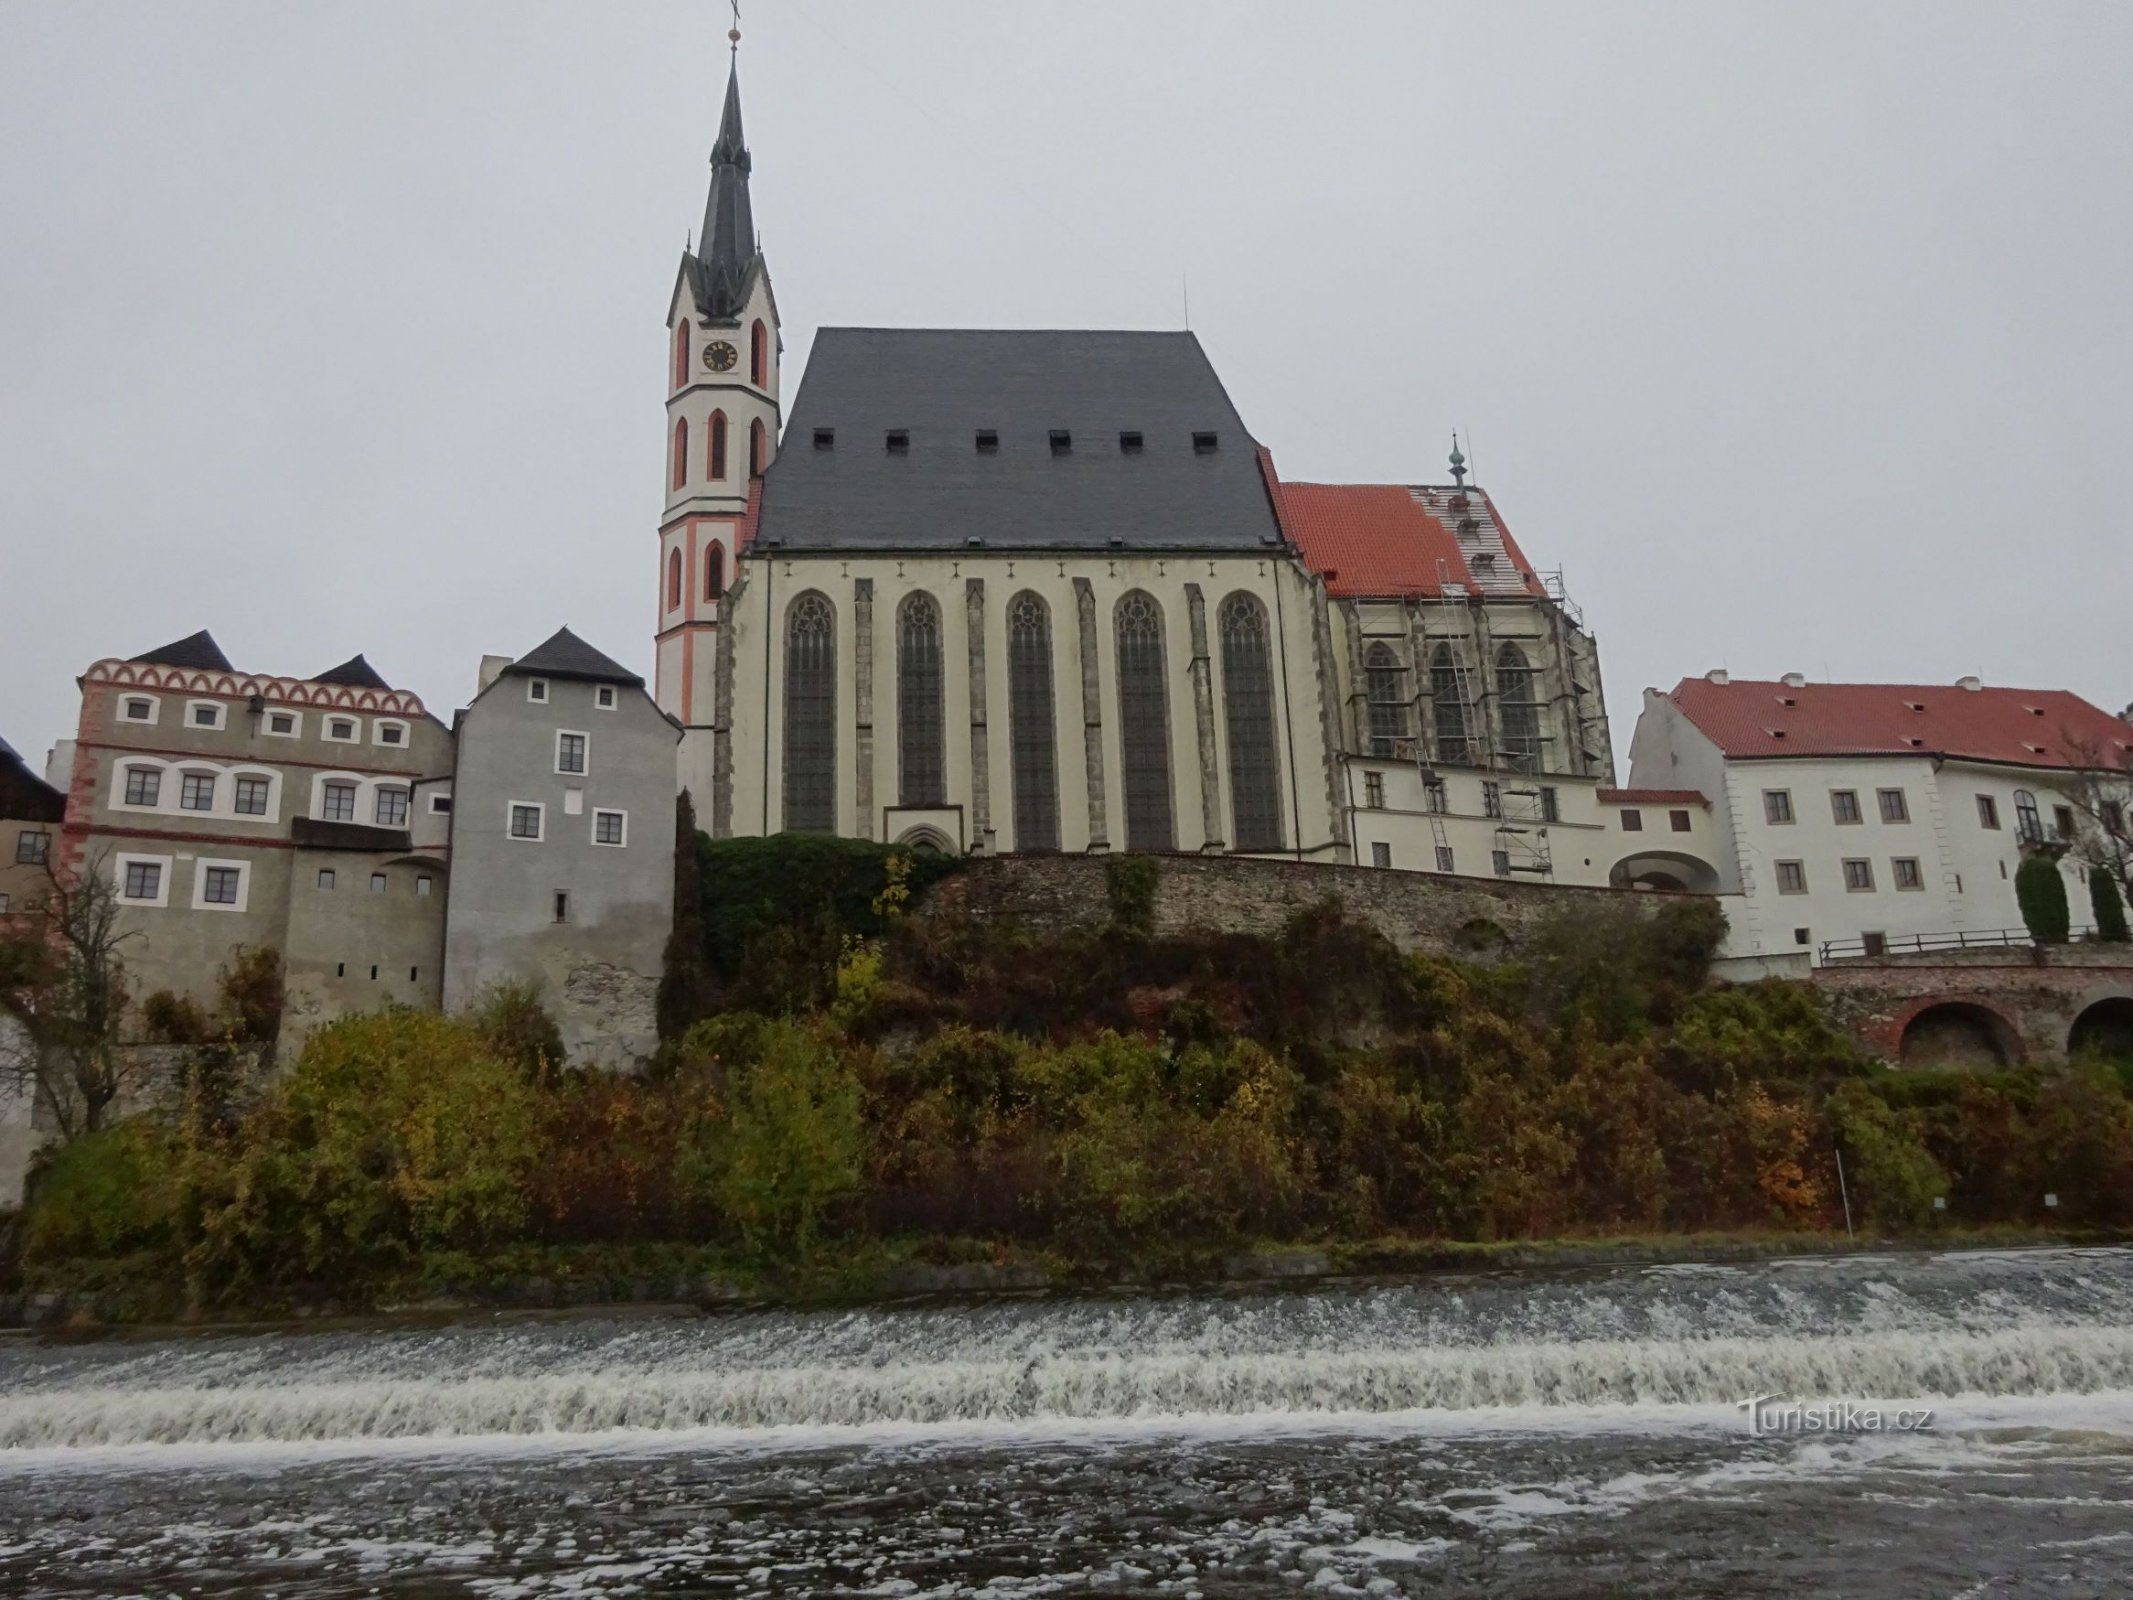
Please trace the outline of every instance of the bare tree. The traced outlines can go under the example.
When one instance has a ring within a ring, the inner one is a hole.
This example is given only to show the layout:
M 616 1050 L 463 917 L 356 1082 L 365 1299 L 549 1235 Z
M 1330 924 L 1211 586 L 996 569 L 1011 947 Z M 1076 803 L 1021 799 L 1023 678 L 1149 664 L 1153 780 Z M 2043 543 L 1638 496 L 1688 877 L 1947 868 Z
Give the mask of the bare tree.
M 108 859 L 99 855 L 73 871 L 47 870 L 52 885 L 41 909 L 21 918 L 0 940 L 0 1010 L 17 1022 L 22 1037 L 0 1056 L 0 1077 L 33 1096 L 65 1141 L 97 1130 L 148 1069 L 139 1052 L 124 1049 L 120 1037 L 129 999 L 120 948 L 134 933 L 121 927 L 122 905 Z
M 2133 748 L 2113 756 L 2099 743 L 2066 736 L 2062 748 L 2071 769 L 2061 787 L 2062 796 L 2077 815 L 2072 848 L 2081 861 L 2103 868 L 2117 883 L 2122 898 L 2133 905 Z

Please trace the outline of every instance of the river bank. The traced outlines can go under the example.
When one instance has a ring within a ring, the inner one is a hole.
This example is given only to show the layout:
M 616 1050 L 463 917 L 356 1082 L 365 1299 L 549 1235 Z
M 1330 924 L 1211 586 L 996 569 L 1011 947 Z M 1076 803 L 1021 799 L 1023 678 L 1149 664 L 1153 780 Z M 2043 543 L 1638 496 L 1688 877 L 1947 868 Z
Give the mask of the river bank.
M 1079 1259 L 974 1240 L 889 1241 L 819 1255 L 806 1263 L 767 1264 L 712 1247 L 662 1245 L 524 1248 L 486 1257 L 443 1255 L 410 1272 L 187 1308 L 185 1286 L 143 1260 L 72 1264 L 68 1272 L 40 1272 L 23 1288 L 0 1293 L 0 1329 L 132 1335 L 319 1327 L 383 1327 L 499 1314 L 530 1317 L 567 1312 L 687 1311 L 889 1305 L 973 1296 L 1131 1293 L 1397 1282 L 1454 1273 L 1590 1271 L 1685 1264 L 1744 1264 L 1786 1259 L 1986 1249 L 2047 1249 L 2121 1244 L 2125 1231 L 1949 1228 L 1930 1234 L 1867 1237 L 1822 1233 L 1721 1233 L 1484 1241 L 1384 1238 L 1125 1259 Z

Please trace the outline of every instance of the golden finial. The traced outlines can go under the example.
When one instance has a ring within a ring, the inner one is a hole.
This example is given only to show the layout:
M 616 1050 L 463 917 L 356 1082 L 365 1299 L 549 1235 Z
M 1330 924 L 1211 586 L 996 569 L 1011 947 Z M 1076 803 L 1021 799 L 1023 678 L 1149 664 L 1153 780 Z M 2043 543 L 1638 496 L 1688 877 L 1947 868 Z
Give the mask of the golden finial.
M 730 0 L 733 22 L 728 34 L 731 52 L 737 55 L 737 50 L 741 37 L 739 25 L 739 15 L 738 0 Z

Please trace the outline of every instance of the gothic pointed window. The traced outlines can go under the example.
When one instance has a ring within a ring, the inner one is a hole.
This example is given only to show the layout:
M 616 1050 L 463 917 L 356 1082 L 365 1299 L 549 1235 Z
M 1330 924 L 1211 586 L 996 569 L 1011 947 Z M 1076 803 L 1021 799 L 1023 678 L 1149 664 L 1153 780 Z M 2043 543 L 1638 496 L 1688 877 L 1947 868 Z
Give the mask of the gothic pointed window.
M 1048 608 L 1039 596 L 1025 591 L 1012 600 L 1007 616 L 1011 760 L 1013 787 L 1014 848 L 1018 851 L 1056 851 L 1060 844 L 1052 658 Z
M 1229 596 L 1218 611 L 1235 848 L 1240 851 L 1279 850 L 1285 843 L 1282 823 L 1269 626 L 1265 607 L 1256 597 L 1242 591 Z
M 1541 763 L 1541 709 L 1535 697 L 1535 675 L 1523 652 L 1514 644 L 1506 643 L 1499 650 L 1496 663 L 1497 689 L 1507 758 L 1520 770 L 1539 771 Z
M 936 806 L 945 804 L 944 699 L 941 612 L 931 595 L 914 592 L 903 601 L 898 612 L 898 740 L 901 805 Z
M 667 608 L 671 610 L 679 607 L 682 603 L 683 583 L 682 558 L 678 548 L 670 552 L 668 567 L 667 598 Z
M 1167 675 L 1161 610 L 1151 596 L 1137 589 L 1120 598 L 1115 614 L 1115 624 L 1122 766 L 1126 819 L 1126 842 L 1128 850 L 1168 850 L 1174 847 L 1171 789 Z
M 724 480 L 727 475 L 727 454 L 728 420 L 723 410 L 715 410 L 711 415 L 709 423 L 707 453 L 707 476 L 713 480 Z
M 1439 762 L 1457 766 L 1476 766 L 1470 730 L 1471 707 L 1466 678 L 1449 644 L 1439 644 L 1432 655 L 1430 671 L 1432 709 L 1434 718 L 1436 757 Z
M 753 323 L 751 333 L 750 374 L 751 382 L 760 388 L 767 384 L 768 355 L 768 340 L 766 325 L 759 319 Z
M 749 476 L 753 478 L 760 475 L 767 465 L 765 429 L 761 420 L 757 419 L 751 423 L 749 441 Z
M 704 549 L 705 569 L 705 600 L 710 601 L 722 600 L 725 589 L 725 569 L 722 545 L 715 541 L 708 544 Z
M 1374 757 L 1388 760 L 1395 756 L 1397 742 L 1409 737 L 1408 707 L 1404 691 L 1403 675 L 1397 655 L 1387 643 L 1378 641 L 1371 644 L 1365 656 L 1365 674 L 1369 724 L 1369 752 Z
M 810 590 L 795 598 L 789 609 L 786 641 L 784 731 L 784 829 L 795 832 L 834 833 L 836 824 L 836 622 L 833 607 L 822 593 Z
M 674 363 L 673 386 L 677 390 L 685 386 L 688 380 L 690 351 L 690 325 L 685 316 L 676 326 L 674 337 Z
M 671 469 L 671 487 L 677 491 L 686 484 L 688 464 L 688 426 L 685 418 L 676 418 L 674 430 Z

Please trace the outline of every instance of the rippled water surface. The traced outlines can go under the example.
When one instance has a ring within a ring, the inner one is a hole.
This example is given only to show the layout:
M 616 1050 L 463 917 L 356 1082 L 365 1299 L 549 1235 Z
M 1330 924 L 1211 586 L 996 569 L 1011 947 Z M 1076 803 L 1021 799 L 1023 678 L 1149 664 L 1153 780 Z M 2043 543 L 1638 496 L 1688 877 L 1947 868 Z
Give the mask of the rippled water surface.
M 1888 1595 L 2133 1595 L 2133 1251 L 2089 1250 L 1848 1259 L 1552 1276 L 1506 1275 L 1250 1295 L 1197 1295 L 76 1345 L 0 1341 L 0 1592 L 40 1595 L 1130 1594 Z M 1736 1400 L 1767 1393 L 1934 1407 L 1925 1433 L 1750 1438 Z

